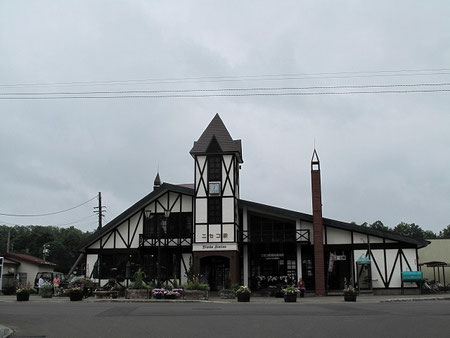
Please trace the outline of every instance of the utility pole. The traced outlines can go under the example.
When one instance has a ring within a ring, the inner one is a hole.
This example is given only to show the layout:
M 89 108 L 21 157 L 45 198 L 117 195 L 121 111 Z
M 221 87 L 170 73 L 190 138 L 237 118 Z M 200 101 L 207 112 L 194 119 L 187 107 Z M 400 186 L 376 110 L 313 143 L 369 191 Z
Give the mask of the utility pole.
M 94 213 L 98 213 L 98 229 L 96 230 L 100 230 L 102 227 L 102 219 L 104 216 L 105 208 L 107 207 L 103 206 L 102 207 L 101 192 L 99 192 L 98 195 L 98 207 L 94 207 Z
M 8 232 L 7 245 L 6 252 L 9 253 L 10 251 L 10 231 L 11 231 L 9 228 Z

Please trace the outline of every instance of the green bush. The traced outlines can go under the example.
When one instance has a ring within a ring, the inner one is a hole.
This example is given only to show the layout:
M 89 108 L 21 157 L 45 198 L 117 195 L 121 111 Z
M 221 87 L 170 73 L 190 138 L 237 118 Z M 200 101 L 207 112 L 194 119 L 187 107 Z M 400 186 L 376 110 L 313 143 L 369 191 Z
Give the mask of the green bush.
M 209 291 L 210 289 L 209 285 L 207 283 L 203 283 L 193 282 L 191 283 L 187 283 L 183 285 L 183 288 L 186 290 L 204 290 Z

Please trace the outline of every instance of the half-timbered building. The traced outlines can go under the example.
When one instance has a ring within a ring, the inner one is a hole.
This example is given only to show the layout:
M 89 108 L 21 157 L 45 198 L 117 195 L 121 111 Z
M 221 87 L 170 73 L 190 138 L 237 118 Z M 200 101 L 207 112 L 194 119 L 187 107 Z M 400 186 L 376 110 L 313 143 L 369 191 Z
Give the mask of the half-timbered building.
M 411 291 L 417 287 L 415 283 L 402 281 L 401 271 L 418 271 L 418 249 L 427 245 L 427 241 L 422 241 L 322 217 L 320 162 L 315 149 L 311 162 L 312 201 L 313 213 L 309 214 L 241 199 L 239 195 L 239 171 L 243 162 L 241 141 L 232 138 L 220 117 L 216 115 L 200 137 L 194 144 L 190 152 L 193 159 L 194 184 L 178 185 L 160 182 L 159 172 L 154 182 L 153 191 L 130 207 L 94 234 L 89 243 L 82 249 L 86 275 L 105 283 L 112 274 L 122 276 L 127 282 L 137 268 L 142 267 L 149 279 L 174 280 L 186 282 L 186 273 L 190 267 L 214 290 L 222 289 L 227 281 L 248 285 L 254 290 L 263 290 L 280 283 L 296 282 L 301 276 L 305 281 L 308 289 L 320 295 L 343 289 L 345 283 L 352 283 L 361 290 L 391 292 L 395 290 Z

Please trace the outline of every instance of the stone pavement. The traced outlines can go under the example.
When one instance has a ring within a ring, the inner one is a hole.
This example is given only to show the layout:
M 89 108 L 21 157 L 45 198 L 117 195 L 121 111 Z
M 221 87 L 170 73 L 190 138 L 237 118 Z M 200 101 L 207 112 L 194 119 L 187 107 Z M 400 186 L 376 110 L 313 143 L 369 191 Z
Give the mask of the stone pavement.
M 357 303 L 401 302 L 412 301 L 427 301 L 450 300 L 450 293 L 446 293 L 419 295 L 385 295 L 381 296 L 377 295 L 365 294 L 359 295 L 357 299 Z M 232 303 L 237 303 L 236 299 L 222 299 L 214 294 L 207 300 L 167 300 L 145 299 L 126 299 L 122 298 L 114 299 L 98 299 L 91 297 L 84 299 L 82 303 L 109 302 L 114 303 L 129 302 L 158 303 L 156 302 L 175 303 L 219 303 L 223 304 Z M 313 295 L 306 295 L 306 298 L 298 298 L 296 303 L 300 306 L 311 304 L 329 304 L 344 303 L 343 295 L 318 297 Z M 29 302 L 34 303 L 55 303 L 70 302 L 69 297 L 63 297 L 43 298 L 37 295 L 31 295 Z M 283 298 L 267 297 L 259 297 L 255 296 L 251 298 L 251 303 L 263 304 L 284 303 Z M 12 334 L 12 330 L 0 324 L 0 338 L 7 338 Z M 15 295 L 9 296 L 2 295 L 0 298 L 0 303 L 17 303 Z

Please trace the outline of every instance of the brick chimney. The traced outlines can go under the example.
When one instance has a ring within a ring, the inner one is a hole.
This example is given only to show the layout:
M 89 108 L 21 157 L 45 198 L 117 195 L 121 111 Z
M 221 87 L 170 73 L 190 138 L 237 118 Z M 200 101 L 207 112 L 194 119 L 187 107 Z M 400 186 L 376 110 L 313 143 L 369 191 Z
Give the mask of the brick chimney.
M 311 175 L 312 197 L 313 221 L 314 247 L 315 284 L 315 295 L 322 296 L 326 294 L 325 285 L 325 274 L 324 257 L 323 234 L 322 206 L 321 191 L 320 162 L 316 150 L 314 150 L 311 162 Z

